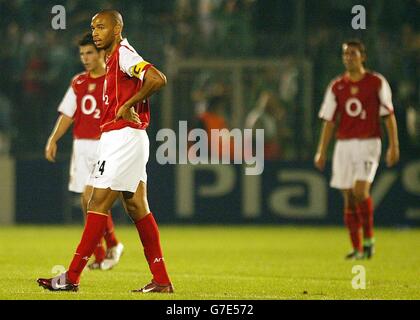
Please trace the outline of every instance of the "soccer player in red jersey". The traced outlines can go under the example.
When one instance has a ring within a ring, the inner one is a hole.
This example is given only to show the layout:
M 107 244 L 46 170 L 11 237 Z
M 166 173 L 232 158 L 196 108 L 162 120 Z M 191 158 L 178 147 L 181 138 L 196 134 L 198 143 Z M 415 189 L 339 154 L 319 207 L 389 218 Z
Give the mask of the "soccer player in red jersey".
M 105 77 L 105 65 L 102 54 L 95 46 L 91 33 L 83 35 L 79 43 L 79 49 L 80 59 L 86 71 L 74 76 L 68 89 L 58 108 L 60 114 L 45 147 L 45 156 L 48 161 L 55 162 L 57 150 L 57 143 L 73 124 L 73 148 L 70 169 L 69 190 L 81 194 L 81 204 L 85 217 L 89 198 L 92 192 L 93 181 L 91 174 L 95 166 L 100 135 L 100 121 L 102 106 L 102 94 Z M 104 236 L 107 248 L 105 252 L 102 239 L 94 250 L 95 261 L 89 265 L 90 269 L 108 270 L 118 263 L 123 250 L 123 244 L 119 243 L 115 235 L 114 226 L 111 215 L 109 215 Z
M 122 35 L 123 19 L 117 11 L 104 10 L 94 16 L 91 23 L 92 33 L 96 47 L 106 51 L 106 75 L 103 92 L 103 114 L 101 118 L 101 129 L 102 133 L 99 144 L 98 159 L 94 174 L 93 191 L 88 205 L 87 220 L 82 238 L 67 272 L 53 279 L 38 279 L 39 285 L 50 290 L 77 291 L 81 274 L 94 249 L 105 229 L 109 210 L 117 198 L 121 194 L 127 212 L 136 226 L 153 279 L 150 283 L 133 292 L 150 292 L 173 293 L 173 287 L 165 266 L 157 224 L 149 208 L 146 191 L 147 178 L 146 169 L 149 153 L 149 142 L 146 130 L 150 120 L 149 97 L 166 85 L 166 76 L 141 57 Z
M 384 117 L 389 144 L 386 155 L 386 162 L 388 167 L 395 165 L 399 160 L 399 145 L 396 119 L 394 115 L 391 90 L 389 84 L 382 75 L 365 69 L 366 54 L 364 45 L 358 40 L 346 42 L 342 46 L 342 57 L 346 72 L 341 76 L 332 81 L 328 87 L 318 116 L 324 120 L 317 151 L 314 160 L 315 166 L 322 171 L 326 161 L 327 150 L 335 129 L 337 126 L 336 140 L 333 157 L 331 187 L 341 189 L 344 200 L 344 220 L 350 234 L 353 250 L 346 258 L 351 259 L 371 258 L 374 252 L 373 215 L 374 208 L 370 193 L 370 189 L 379 164 L 381 151 L 381 138 L 380 119 Z

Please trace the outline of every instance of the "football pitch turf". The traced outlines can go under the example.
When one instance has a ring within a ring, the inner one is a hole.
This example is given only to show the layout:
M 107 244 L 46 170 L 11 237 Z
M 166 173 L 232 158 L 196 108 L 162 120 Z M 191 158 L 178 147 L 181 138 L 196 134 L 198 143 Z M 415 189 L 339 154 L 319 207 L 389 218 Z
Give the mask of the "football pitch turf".
M 420 229 L 376 229 L 376 254 L 371 261 L 345 261 L 344 256 L 349 250 L 349 241 L 344 227 L 329 227 L 217 226 L 161 226 L 160 230 L 166 263 L 176 290 L 174 295 L 130 293 L 131 289 L 139 288 L 149 282 L 151 278 L 136 231 L 135 226 L 116 226 L 117 237 L 126 247 L 119 265 L 109 271 L 84 271 L 79 292 L 47 292 L 36 284 L 37 277 L 52 277 L 52 267 L 59 265 L 67 266 L 80 239 L 82 226 L 19 226 L 17 227 L 0 227 L 0 299 L 174 299 L 179 300 L 284 299 L 420 299 Z M 366 289 L 356 289 L 352 288 L 352 278 L 361 274 L 351 273 L 354 265 L 361 265 L 365 267 Z

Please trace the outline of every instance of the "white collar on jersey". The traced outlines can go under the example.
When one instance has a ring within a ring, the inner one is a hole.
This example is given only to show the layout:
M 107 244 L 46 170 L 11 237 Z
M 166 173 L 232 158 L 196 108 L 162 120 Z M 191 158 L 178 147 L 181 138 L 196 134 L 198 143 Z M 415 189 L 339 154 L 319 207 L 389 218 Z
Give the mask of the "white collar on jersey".
M 127 38 L 123 38 L 123 39 L 120 43 L 120 45 L 124 45 L 128 46 L 132 47 L 131 46 L 128 41 Z

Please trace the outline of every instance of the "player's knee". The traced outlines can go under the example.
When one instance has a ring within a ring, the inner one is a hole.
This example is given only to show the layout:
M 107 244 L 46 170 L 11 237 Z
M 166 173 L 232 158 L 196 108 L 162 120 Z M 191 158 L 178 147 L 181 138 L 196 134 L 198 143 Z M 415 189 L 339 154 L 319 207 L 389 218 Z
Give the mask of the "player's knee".
M 127 212 L 132 219 L 136 221 L 139 219 L 140 219 L 149 213 L 149 209 L 148 208 L 145 204 L 136 202 L 128 202 L 130 203 L 126 203 L 126 206 Z
M 108 210 L 105 208 L 104 207 L 103 201 L 100 199 L 93 197 L 89 200 L 88 199 L 87 210 L 90 211 L 102 212 L 106 213 Z

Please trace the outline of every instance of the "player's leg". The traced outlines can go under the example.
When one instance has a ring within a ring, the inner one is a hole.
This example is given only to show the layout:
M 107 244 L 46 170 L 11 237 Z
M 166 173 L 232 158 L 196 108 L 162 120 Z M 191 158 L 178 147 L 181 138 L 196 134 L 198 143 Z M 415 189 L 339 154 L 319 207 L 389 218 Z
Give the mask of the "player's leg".
M 107 270 L 111 269 L 118 264 L 123 253 L 124 249 L 124 245 L 116 239 L 114 228 L 114 224 L 112 218 L 111 211 L 109 211 L 107 221 L 104 237 L 107 246 L 106 255 L 101 265 L 101 270 Z
M 87 217 L 85 226 L 81 241 L 78 246 L 75 254 L 71 263 L 67 274 L 69 282 L 74 284 L 79 282 L 81 274 L 89 259 L 96 247 L 98 243 L 102 238 L 105 231 L 108 216 L 108 212 L 115 200 L 118 196 L 118 192 L 110 189 L 101 189 L 93 188 L 90 200 L 88 204 Z
M 37 280 L 38 284 L 46 289 L 54 291 L 77 291 L 78 286 L 82 272 L 98 243 L 103 236 L 106 227 L 108 212 L 115 200 L 118 196 L 119 192 L 108 189 L 100 189 L 94 188 L 92 192 L 91 198 L 88 204 L 87 216 L 85 225 L 81 240 L 74 255 L 67 272 L 63 275 L 58 276 L 54 278 L 46 279 L 41 278 Z
M 152 213 L 151 213 L 147 199 L 147 188 L 145 183 L 142 180 L 139 184 L 135 193 L 123 192 L 124 205 L 129 215 L 135 224 L 139 234 L 144 249 L 144 253 L 153 277 L 152 282 L 139 290 L 134 290 L 141 292 L 161 292 L 170 293 L 174 291 L 169 277 L 166 268 L 161 247 L 158 227 Z
M 361 226 L 360 222 L 356 213 L 356 208 L 352 191 L 354 179 L 354 166 L 352 157 L 353 153 L 354 145 L 353 141 L 342 141 L 340 140 L 336 142 L 334 149 L 332 165 L 332 177 L 330 183 L 331 187 L 339 189 L 342 193 L 344 204 L 344 222 L 349 234 L 353 250 L 346 257 L 346 259 L 353 259 L 361 257 L 362 246 L 360 230 Z
M 97 269 L 101 269 L 101 265 L 104 260 L 106 256 L 106 252 L 105 248 L 103 244 L 103 239 L 101 239 L 98 243 L 93 253 L 95 259 L 92 263 L 88 265 L 89 269 L 93 270 Z M 81 203 L 84 215 L 85 221 L 86 223 L 87 213 L 87 209 L 89 200 L 91 196 L 93 190 L 93 186 L 89 185 L 87 185 L 82 195 L 81 196 Z
M 374 211 L 372 198 L 370 194 L 371 185 L 374 180 L 379 163 L 381 151 L 381 140 L 378 138 L 372 139 L 360 140 L 358 144 L 356 176 L 355 177 L 355 183 L 353 187 L 353 192 L 356 198 L 358 211 L 359 215 L 363 221 L 364 243 L 364 254 L 366 258 L 371 258 L 373 254 L 374 248 L 373 225 L 373 219 Z
M 357 213 L 355 199 L 353 193 L 351 189 L 347 189 L 345 190 L 341 190 L 342 192 L 344 203 L 344 221 L 349 233 L 349 234 L 353 249 L 346 257 L 346 259 L 361 259 L 363 250 L 362 245 L 361 222 Z
M 106 227 L 104 238 L 105 241 L 108 249 L 112 248 L 118 245 L 120 243 L 119 242 L 116 236 L 115 229 L 112 217 L 112 214 L 111 209 L 108 214 L 107 226 Z
M 104 237 L 107 246 L 106 255 L 104 260 L 101 265 L 101 270 L 107 270 L 111 269 L 116 266 L 119 262 L 124 250 L 124 245 L 117 240 L 114 229 L 114 225 L 112 217 L 111 211 L 109 209 L 107 222 Z M 121 192 L 120 197 L 122 198 Z
M 92 158 L 96 163 L 90 177 L 91 184 L 94 186 L 87 208 L 87 217 L 84 231 L 79 245 L 67 273 L 68 278 L 71 283 L 79 283 L 81 273 L 86 265 L 95 248 L 104 235 L 107 224 L 109 211 L 116 199 L 119 195 L 119 191 L 113 191 L 110 187 L 117 174 L 116 170 L 118 167 L 118 160 L 112 157 L 117 152 L 114 149 L 121 146 L 116 142 L 121 141 L 120 137 L 115 138 L 109 133 L 103 133 Z
M 358 214 L 362 222 L 363 226 L 363 248 L 364 254 L 366 258 L 371 258 L 374 252 L 374 236 L 373 232 L 374 220 L 374 209 L 373 202 L 372 198 L 370 194 L 371 184 L 369 181 L 362 181 L 358 180 L 360 181 L 356 181 L 355 186 L 353 190 L 356 200 L 357 204 L 357 208 Z

